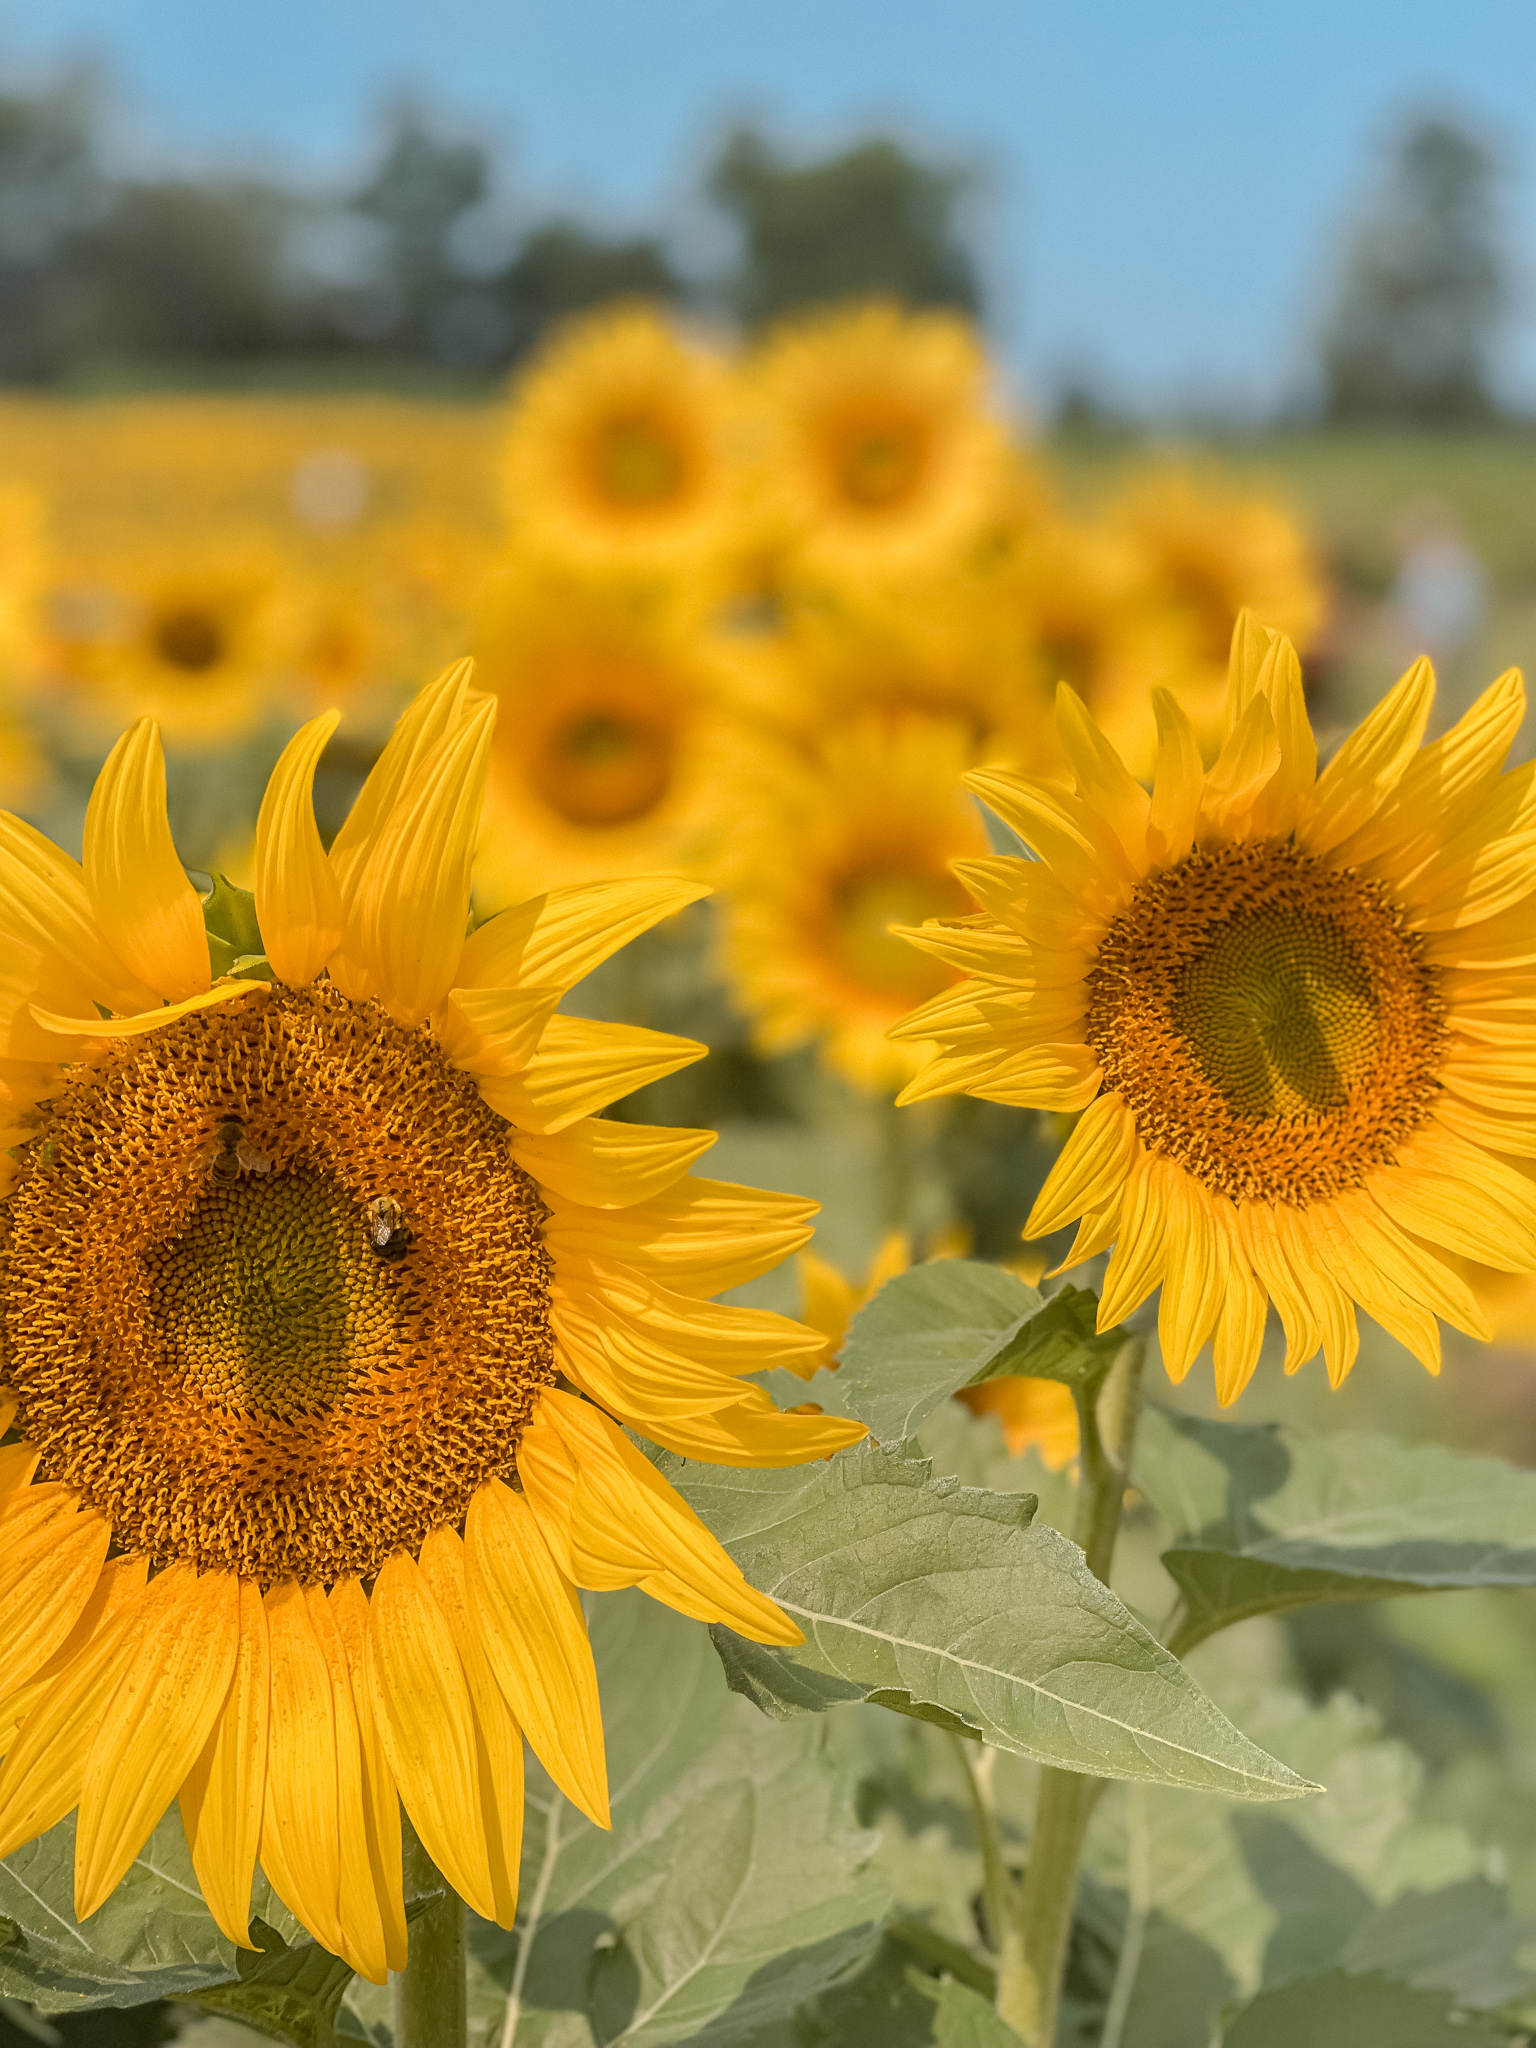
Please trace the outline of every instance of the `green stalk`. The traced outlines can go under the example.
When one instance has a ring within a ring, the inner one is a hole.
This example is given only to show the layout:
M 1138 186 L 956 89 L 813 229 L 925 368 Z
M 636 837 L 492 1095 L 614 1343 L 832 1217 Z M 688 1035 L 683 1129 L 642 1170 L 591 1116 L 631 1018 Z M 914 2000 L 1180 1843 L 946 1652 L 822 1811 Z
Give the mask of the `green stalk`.
M 898 1109 L 893 1095 L 880 1098 L 878 1103 L 879 1143 L 884 1184 L 886 1229 L 907 1231 L 911 1229 L 915 1174 L 912 1111 Z
M 1053 2048 L 1077 1887 L 1078 1864 L 1087 1827 L 1105 1780 L 1048 1766 L 1041 1773 L 1034 1830 L 1012 1930 L 1001 1954 L 996 2004 L 998 2012 L 1030 2048 Z M 1139 1410 L 1140 1377 L 1147 1342 L 1138 1335 L 1122 1346 L 1103 1380 L 1075 1389 L 1080 1429 L 1080 1476 L 1074 1536 L 1095 1576 L 1108 1583 Z
M 402 1817 L 405 1893 L 408 1899 L 436 1894 L 429 1906 L 413 1921 L 409 1933 L 409 1957 L 405 1970 L 392 1975 L 395 2048 L 467 2048 L 467 1996 L 464 1904 L 438 1871 L 407 1818 Z

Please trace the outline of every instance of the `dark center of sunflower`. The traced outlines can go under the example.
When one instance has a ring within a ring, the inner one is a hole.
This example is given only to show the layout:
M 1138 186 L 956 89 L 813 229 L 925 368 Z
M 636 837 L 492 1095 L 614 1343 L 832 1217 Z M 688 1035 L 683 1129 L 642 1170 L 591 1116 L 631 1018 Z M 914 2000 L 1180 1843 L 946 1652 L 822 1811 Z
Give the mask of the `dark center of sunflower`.
M 626 701 L 580 707 L 549 723 L 542 745 L 530 749 L 528 767 L 537 792 L 567 822 L 585 828 L 603 828 L 635 823 L 650 813 L 667 796 L 673 777 L 676 733 L 672 722 L 658 705 Z
M 620 415 L 606 422 L 598 438 L 596 466 L 601 492 L 608 498 L 629 507 L 648 508 L 676 497 L 684 481 L 685 466 L 680 446 L 661 421 L 641 413 Z
M 1107 932 L 1088 978 L 1087 1035 L 1110 1087 L 1123 1093 L 1145 1145 L 1175 1159 L 1216 1194 L 1304 1204 L 1361 1184 L 1370 1169 L 1385 1162 L 1430 1109 L 1445 1015 L 1436 974 L 1385 888 L 1311 859 L 1288 842 L 1261 842 L 1198 853 L 1148 878 Z
M 323 985 L 218 1006 L 112 1048 L 101 1064 L 75 1072 L 5 1211 L 0 1307 L 5 1377 L 20 1396 L 26 1433 L 42 1450 L 41 1474 L 67 1482 L 110 1518 L 116 1540 L 157 1560 L 317 1584 L 375 1570 L 389 1553 L 460 1517 L 485 1477 L 509 1470 L 538 1390 L 554 1378 L 540 1194 L 507 1154 L 507 1130 L 431 1038 Z
M 844 971 L 861 992 L 898 999 L 903 1007 L 937 992 L 952 979 L 941 963 L 920 952 L 890 930 L 891 924 L 917 926 L 928 919 L 962 915 L 966 898 L 956 881 L 939 867 L 926 872 L 915 865 L 865 866 L 841 879 L 834 891 L 835 948 Z
M 193 673 L 199 673 L 215 667 L 226 654 L 226 635 L 220 622 L 201 609 L 187 606 L 167 611 L 155 621 L 153 636 L 156 653 L 165 664 Z

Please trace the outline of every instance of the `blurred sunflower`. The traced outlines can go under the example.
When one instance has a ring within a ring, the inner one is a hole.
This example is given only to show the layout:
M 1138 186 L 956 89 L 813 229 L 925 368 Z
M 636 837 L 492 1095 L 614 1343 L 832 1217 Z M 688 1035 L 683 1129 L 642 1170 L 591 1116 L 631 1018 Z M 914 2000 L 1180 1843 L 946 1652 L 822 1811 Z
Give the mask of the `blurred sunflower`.
M 47 576 L 43 505 L 36 493 L 17 487 L 0 488 L 0 706 L 0 803 L 25 806 L 38 797 L 50 781 L 47 763 L 23 708 L 44 679 L 48 647 L 46 608 Z
M 126 717 L 153 716 L 173 743 L 191 750 L 219 748 L 259 726 L 284 675 L 285 634 L 279 578 L 271 561 L 256 552 L 210 554 L 187 545 L 140 557 L 118 552 L 100 576 L 85 575 L 66 593 L 62 668 L 75 687 L 75 714 L 90 727 L 117 726 Z
M 771 1057 L 817 1041 L 826 1064 L 856 1086 L 877 1093 L 896 1088 L 915 1071 L 919 1053 L 891 1043 L 885 1034 L 914 1002 L 947 986 L 956 975 L 938 962 L 921 958 L 892 933 L 892 926 L 963 911 L 965 898 L 950 869 L 956 858 L 983 855 L 988 845 L 979 814 L 958 784 L 972 753 L 969 733 L 953 723 L 908 716 L 898 721 L 865 718 L 828 733 L 807 757 L 786 757 L 776 771 L 767 762 L 735 792 L 734 828 L 725 870 L 729 882 L 725 958 L 735 996 L 750 1017 L 759 1050 Z
M 1165 608 L 1157 605 L 1146 553 L 1127 536 L 1104 527 L 1052 519 L 1039 522 L 1021 540 L 992 582 L 1016 636 L 1013 664 L 1022 669 L 1023 688 L 1013 687 L 1035 710 L 1039 732 L 1035 756 L 1041 767 L 1060 765 L 1061 758 L 1049 710 L 1060 682 L 1071 684 L 1138 778 L 1149 777 L 1156 755 L 1156 733 L 1147 681 L 1154 676 L 1170 685 L 1198 728 L 1210 722 L 1211 687 L 1202 669 L 1185 678 L 1182 633 Z
M 1303 530 L 1281 505 L 1264 496 L 1243 493 L 1178 469 L 1167 469 L 1136 480 L 1104 512 L 1106 530 L 1122 534 L 1144 552 L 1159 598 L 1182 641 L 1180 686 L 1198 695 L 1202 685 L 1219 693 L 1224 680 L 1229 643 L 1238 612 L 1246 608 L 1270 628 L 1305 646 L 1322 623 L 1327 600 L 1321 569 Z
M 564 326 L 516 387 L 502 467 L 504 503 L 516 540 L 587 565 L 666 566 L 708 556 L 728 539 L 734 488 L 729 464 L 730 378 L 719 353 L 685 339 L 670 322 L 645 306 L 621 306 Z
M 726 709 L 730 679 L 694 610 L 612 580 L 590 580 L 534 569 L 503 579 L 486 603 L 477 639 L 480 681 L 500 703 L 477 871 L 477 901 L 497 907 L 555 883 L 697 865 L 711 853 L 729 786 L 740 777 L 732 751 L 742 743 Z
M 1020 480 L 1003 428 L 988 406 L 989 362 L 971 326 L 953 314 L 909 311 L 880 303 L 806 316 L 778 328 L 743 370 L 746 413 L 755 439 L 745 494 L 754 514 L 790 547 L 797 567 L 814 577 L 898 573 L 953 557 L 1012 511 Z
M 1437 1317 L 1486 1338 L 1489 1319 L 1442 1251 L 1514 1272 L 1536 1268 L 1536 1187 L 1514 1160 L 1536 1155 L 1536 767 L 1499 772 L 1525 709 L 1519 674 L 1503 676 L 1443 739 L 1421 748 L 1435 687 L 1428 663 L 1416 663 L 1319 774 L 1295 650 L 1245 615 L 1234 634 L 1226 744 L 1207 773 L 1180 707 L 1158 694 L 1162 746 L 1150 799 L 1066 688 L 1058 712 L 1077 793 L 986 772 L 967 781 L 1039 854 L 1038 863 L 993 859 L 962 868 L 982 916 L 912 933 L 922 950 L 973 977 L 907 1019 L 902 1032 L 941 1043 L 905 1101 L 957 1092 L 1080 1115 L 1032 1211 L 1026 1234 L 1039 1237 L 1082 1218 L 1068 1264 L 1110 1248 L 1099 1325 L 1110 1329 L 1162 1284 L 1159 1330 L 1168 1371 L 1177 1380 L 1213 1335 L 1218 1398 L 1232 1401 L 1255 1369 L 1270 1298 L 1285 1329 L 1291 1371 L 1321 1348 L 1336 1385 L 1357 1356 L 1356 1303 L 1434 1371 L 1441 1355 Z
M 761 718 L 796 740 L 813 742 L 830 724 L 861 716 L 903 717 L 912 713 L 953 721 L 971 734 L 974 759 L 1034 765 L 1042 750 L 1055 754 L 1054 730 L 1039 696 L 1020 689 L 1009 640 L 1010 621 L 985 586 L 962 578 L 939 578 L 900 595 L 876 586 L 842 586 L 831 598 L 802 594 L 786 603 L 780 628 L 756 650 Z
M 1017 1457 L 1034 1447 L 1050 1471 L 1061 1471 L 1079 1452 L 1079 1430 L 1076 1408 L 1070 1390 L 1057 1381 L 1011 1375 L 959 1390 L 955 1398 L 975 1415 L 995 1414 L 1011 1456 Z M 826 1342 L 820 1363 L 833 1371 L 851 1319 L 889 1280 L 910 1268 L 912 1247 L 908 1233 L 894 1230 L 884 1238 L 860 1284 L 810 1249 L 798 1256 L 803 1322 L 823 1332 Z M 962 1233 L 950 1244 L 929 1252 L 929 1257 L 962 1256 L 969 1245 L 968 1233 Z
M 804 1243 L 811 1204 L 688 1176 L 713 1134 L 604 1121 L 604 1104 L 703 1051 L 685 1040 L 554 1015 L 560 993 L 628 938 L 700 893 L 687 883 L 644 881 L 553 892 L 465 934 L 472 850 L 496 707 L 468 690 L 464 665 L 421 695 L 397 728 L 327 857 L 311 812 L 310 779 L 337 714 L 303 727 L 279 761 L 260 813 L 255 906 L 265 951 L 244 978 L 211 979 L 209 936 L 166 826 L 163 761 L 153 721 L 141 720 L 116 746 L 90 799 L 82 868 L 23 823 L 0 817 L 0 919 L 13 969 L 2 1012 L 8 1134 L 0 1303 L 9 1443 L 0 1451 L 5 1623 L 0 1642 L 0 1855 L 77 1811 L 74 1904 L 85 1919 L 107 1898 L 173 1798 L 209 1908 L 228 1939 L 245 1946 L 254 1862 L 313 1936 L 374 1982 L 405 1961 L 398 1796 L 437 1867 L 476 1911 L 510 1928 L 516 1908 L 524 1735 L 570 1800 L 605 1826 L 607 1791 L 595 1673 L 575 1589 L 639 1585 L 666 1604 L 770 1642 L 798 1641 L 794 1622 L 754 1591 L 617 1424 L 626 1420 L 687 1455 L 741 1465 L 823 1457 L 862 1432 L 830 1417 L 779 1414 L 743 1372 L 784 1361 L 812 1370 L 818 1335 L 780 1317 L 709 1302 Z

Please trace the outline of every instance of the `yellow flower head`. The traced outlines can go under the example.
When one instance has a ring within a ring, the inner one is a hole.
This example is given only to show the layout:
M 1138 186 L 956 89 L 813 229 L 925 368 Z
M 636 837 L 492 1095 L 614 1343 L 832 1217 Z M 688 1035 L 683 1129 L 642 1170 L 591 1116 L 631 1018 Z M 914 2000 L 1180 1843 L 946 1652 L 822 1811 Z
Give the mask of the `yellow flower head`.
M 1022 1376 L 1003 1376 L 959 1391 L 955 1398 L 977 1416 L 996 1415 L 1010 1454 L 1017 1458 L 1033 1447 L 1050 1471 L 1060 1471 L 1079 1454 L 1079 1428 L 1075 1403 L 1069 1389 L 1057 1381 Z M 823 1332 L 826 1342 L 820 1363 L 833 1371 L 851 1319 L 890 1280 L 911 1265 L 911 1241 L 906 1232 L 893 1231 L 881 1242 L 861 1284 L 851 1280 L 828 1261 L 809 1249 L 799 1255 L 803 1322 Z M 966 1232 L 952 1251 L 930 1252 L 930 1256 L 960 1255 L 970 1239 Z
M 864 719 L 829 733 L 808 759 L 786 758 L 776 771 L 763 762 L 740 792 L 730 851 L 727 961 L 735 994 L 753 1021 L 757 1044 L 771 1056 L 817 1040 L 827 1064 L 858 1087 L 877 1092 L 896 1088 L 916 1070 L 917 1055 L 888 1041 L 887 1029 L 918 999 L 947 985 L 955 976 L 939 962 L 917 958 L 891 927 L 962 911 L 965 898 L 950 869 L 957 856 L 984 854 L 987 842 L 977 810 L 958 785 L 971 753 L 969 734 L 954 724 L 909 716 L 898 721 Z
M 533 571 L 503 581 L 485 608 L 477 641 L 480 681 L 500 704 L 476 883 L 479 900 L 498 907 L 552 883 L 697 865 L 709 849 L 737 736 L 726 711 L 728 680 L 711 637 L 692 611 L 620 583 Z
M 103 576 L 72 593 L 67 615 L 72 629 L 64 653 L 64 668 L 77 687 L 77 712 L 95 727 L 118 725 L 124 717 L 151 715 L 173 743 L 190 749 L 215 748 L 239 739 L 260 724 L 283 677 L 284 639 L 277 574 L 270 560 L 258 553 L 207 555 L 186 546 L 143 558 L 117 558 Z
M 955 555 L 1008 508 L 1016 482 L 1004 432 L 987 404 L 988 363 L 972 328 L 955 315 L 874 305 L 808 316 L 777 329 L 744 374 L 757 440 L 749 491 L 752 509 L 783 534 L 799 567 L 816 576 L 900 572 Z
M 578 562 L 670 566 L 718 547 L 724 537 L 734 488 L 727 460 L 730 410 L 728 371 L 719 353 L 684 338 L 669 321 L 644 306 L 626 306 L 574 322 L 563 328 L 517 385 L 503 461 L 503 497 L 516 537 Z
M 1271 497 L 1244 494 L 1173 468 L 1134 482 L 1106 514 L 1106 525 L 1142 549 L 1158 597 L 1181 641 L 1182 686 L 1198 694 L 1202 683 L 1219 692 L 1234 624 L 1239 611 L 1247 608 L 1268 626 L 1305 646 L 1322 622 L 1326 599 L 1320 568 L 1301 526 Z
M 1434 1371 L 1441 1351 L 1437 1317 L 1485 1338 L 1489 1322 L 1446 1252 L 1519 1272 L 1536 1267 L 1536 1188 L 1516 1161 L 1536 1157 L 1536 767 L 1499 772 L 1525 708 L 1519 674 L 1503 676 L 1443 739 L 1421 747 L 1435 689 L 1428 663 L 1416 663 L 1319 774 L 1294 649 L 1245 615 L 1234 634 L 1225 746 L 1205 772 L 1187 719 L 1166 693 L 1156 700 L 1162 744 L 1149 798 L 1067 689 L 1058 714 L 1076 793 L 991 772 L 968 781 L 1041 857 L 1035 863 L 993 858 L 961 868 L 983 915 L 911 934 L 925 952 L 972 977 L 907 1019 L 899 1035 L 941 1045 L 904 1100 L 955 1093 L 1080 1115 L 1026 1228 L 1035 1237 L 1082 1219 L 1068 1264 L 1110 1249 L 1100 1327 L 1113 1327 L 1161 1284 L 1160 1333 L 1165 1363 L 1176 1380 L 1213 1335 L 1218 1396 L 1231 1401 L 1253 1373 L 1271 1298 L 1286 1330 L 1288 1370 L 1322 1350 L 1336 1385 L 1357 1355 L 1357 1303 Z
M 575 1589 L 640 1585 L 663 1602 L 770 1642 L 797 1641 L 794 1623 L 752 1589 L 618 1424 L 698 1458 L 754 1465 L 824 1456 L 859 1432 L 829 1417 L 779 1414 L 743 1372 L 781 1362 L 813 1370 L 818 1334 L 781 1318 L 710 1301 L 805 1242 L 810 1204 L 690 1176 L 712 1135 L 603 1120 L 603 1106 L 703 1050 L 681 1039 L 555 1015 L 559 994 L 630 936 L 699 893 L 686 883 L 642 881 L 551 892 L 465 934 L 473 847 L 496 710 L 459 667 L 421 695 L 400 722 L 327 856 L 311 812 L 311 777 L 337 714 L 303 727 L 281 757 L 260 811 L 254 901 L 233 975 L 216 973 L 202 908 L 172 848 L 158 735 L 143 719 L 115 747 L 90 799 L 81 866 L 16 819 L 0 816 L 0 920 L 8 969 L 0 1010 L 0 1071 L 8 1122 L 0 1299 L 7 1443 L 0 1453 L 6 1624 L 0 1644 L 0 1856 L 77 1810 L 75 1906 L 82 1919 L 101 1906 L 172 1799 L 179 1799 L 199 1883 L 223 1933 L 244 1946 L 254 1862 L 313 1936 L 375 1982 L 405 1960 L 398 1795 L 431 1857 L 476 1912 L 511 1927 L 516 1907 L 524 1736 L 576 1807 L 606 1825 L 607 1792 L 595 1674 Z

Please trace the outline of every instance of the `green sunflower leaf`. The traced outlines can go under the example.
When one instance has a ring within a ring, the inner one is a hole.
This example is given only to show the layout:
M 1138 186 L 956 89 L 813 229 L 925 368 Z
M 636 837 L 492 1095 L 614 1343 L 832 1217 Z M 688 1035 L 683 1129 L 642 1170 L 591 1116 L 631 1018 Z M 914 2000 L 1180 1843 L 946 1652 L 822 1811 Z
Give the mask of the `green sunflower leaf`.
M 591 1630 L 603 1701 L 613 1825 L 610 1833 L 585 1820 L 530 1761 L 518 1923 L 513 1932 L 471 1922 L 471 2036 L 512 2048 L 559 2048 L 593 2040 L 640 2048 L 696 2040 L 724 2046 L 789 2021 L 799 2006 L 861 1964 L 877 1943 L 889 1893 L 869 1865 L 877 1839 L 856 1826 L 850 1775 L 825 1757 L 815 1727 L 770 1728 L 728 1694 L 704 1629 L 633 1592 L 591 1601 Z M 340 2029 L 344 2039 L 387 2040 L 389 1993 L 358 1982 L 349 1996 Z
M 1070 1286 L 1049 1297 L 1005 1269 L 975 1261 L 939 1259 L 896 1276 L 853 1318 L 827 1402 L 865 1422 L 878 1442 L 895 1444 L 911 1437 L 928 1417 L 962 1387 L 995 1377 L 1017 1375 L 1054 1379 L 1074 1388 L 1093 1384 L 1103 1377 L 1124 1339 L 1119 1332 L 1096 1334 L 1097 1297 Z
M 1181 1650 L 1249 1615 L 1423 1590 L 1536 1584 L 1536 1477 L 1501 1462 L 1435 1445 L 1407 1445 L 1385 1438 L 1345 1433 L 1313 1434 L 1277 1426 L 1216 1422 L 1151 1409 L 1143 1418 L 1135 1457 L 1135 1480 L 1175 1537 L 1162 1559 L 1184 1597 L 1186 1616 L 1177 1641 Z
M 1495 2048 L 1509 2038 L 1458 2016 L 1448 1995 L 1438 1991 L 1417 1991 L 1378 1975 L 1356 1975 L 1333 1971 L 1260 1994 L 1240 2011 L 1221 2035 L 1222 2048 L 1345 2048 L 1364 2048 L 1364 2043 L 1393 2048 Z
M 204 921 L 208 937 L 211 970 L 215 978 L 235 971 L 237 961 L 243 974 L 251 975 L 253 965 L 265 962 L 265 950 L 257 919 L 254 893 L 239 888 L 220 873 L 192 873 L 192 879 L 201 896 Z
M 806 1633 L 806 1644 L 790 1650 L 761 1646 L 720 1628 L 712 1630 L 732 1687 L 777 1718 L 865 1699 L 1067 1769 L 1264 1800 L 1292 1798 L 1316 1789 L 1245 1738 L 1086 1565 L 1081 1550 L 1053 1529 L 1031 1525 L 1032 1496 L 994 1494 L 930 1476 L 927 1464 L 867 1443 L 817 1467 L 770 1471 L 702 1466 L 663 1456 L 660 1467 L 729 1551 L 750 1581 L 778 1601 Z

